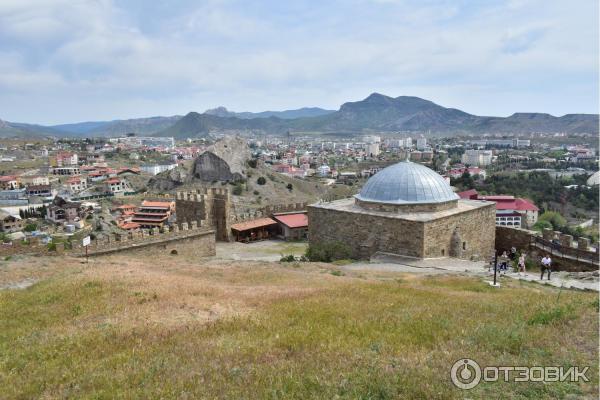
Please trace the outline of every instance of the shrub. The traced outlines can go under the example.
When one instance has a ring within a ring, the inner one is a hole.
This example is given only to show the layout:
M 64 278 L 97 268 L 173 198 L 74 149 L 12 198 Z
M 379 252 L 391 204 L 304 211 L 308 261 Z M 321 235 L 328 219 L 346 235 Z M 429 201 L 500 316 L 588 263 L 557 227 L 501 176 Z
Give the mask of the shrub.
M 238 196 L 242 195 L 243 191 L 243 189 L 242 185 L 238 183 L 239 184 L 236 184 L 232 191 L 232 194 Z
M 547 325 L 556 323 L 562 321 L 571 320 L 575 318 L 575 314 L 570 306 L 563 307 L 559 306 L 557 307 L 540 309 L 527 321 L 528 325 Z
M 290 183 L 288 183 L 286 187 L 290 192 L 293 190 L 293 185 Z
M 553 225 L 548 221 L 540 220 L 534 224 L 533 229 L 538 231 L 542 231 L 544 229 L 553 229 Z
M 37 229 L 37 225 L 34 223 L 30 223 L 25 226 L 24 231 L 28 232 L 32 232 L 36 230 Z
M 538 221 L 543 222 L 548 222 L 552 225 L 554 229 L 558 230 L 559 228 L 564 226 L 566 225 L 566 221 L 564 217 L 560 214 L 558 212 L 550 211 L 545 211 L 538 219 Z
M 280 262 L 292 262 L 296 261 L 296 259 L 294 255 L 290 254 L 289 255 L 285 255 L 280 258 Z
M 251 159 L 247 161 L 248 165 L 248 166 L 252 168 L 256 168 L 257 166 L 257 160 L 255 159 Z
M 312 244 L 310 244 L 306 251 L 306 258 L 311 261 L 331 262 L 337 260 L 348 259 L 352 258 L 351 256 L 352 252 L 350 247 L 345 243 L 334 241 L 336 242 L 327 242 Z
M 255 195 L 259 195 L 259 191 L 255 190 L 254 190 L 253 194 Z
M 262 176 L 257 179 L 257 184 L 260 185 L 265 185 L 266 183 L 266 179 Z

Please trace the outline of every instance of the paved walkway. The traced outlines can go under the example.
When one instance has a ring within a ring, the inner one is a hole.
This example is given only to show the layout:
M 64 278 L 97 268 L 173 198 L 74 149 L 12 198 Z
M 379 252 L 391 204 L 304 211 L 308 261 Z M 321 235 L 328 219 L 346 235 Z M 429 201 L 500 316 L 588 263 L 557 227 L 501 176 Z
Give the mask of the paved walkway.
M 488 270 L 488 266 L 482 262 L 475 262 L 450 258 L 429 259 L 423 260 L 381 256 L 379 256 L 370 262 L 360 262 L 344 266 L 343 268 L 351 270 L 363 270 L 397 272 L 406 272 L 428 274 L 453 273 L 467 273 L 471 275 L 483 277 L 487 280 L 493 281 L 493 270 Z M 509 272 L 502 275 L 498 274 L 498 278 L 499 282 L 507 278 L 520 280 L 569 289 L 600 291 L 600 284 L 597 279 L 593 280 L 586 280 L 574 279 L 569 276 L 567 272 L 552 272 L 550 281 L 545 278 L 542 282 L 539 272 L 531 273 L 520 275 L 514 272 Z
M 358 262 L 336 267 L 341 269 L 357 271 L 373 271 L 413 273 L 430 275 L 454 273 L 465 273 L 491 281 L 493 280 L 493 271 L 488 271 L 488 265 L 483 262 L 475 262 L 451 258 L 439 258 L 422 260 L 388 254 L 378 254 L 370 261 Z M 282 255 L 292 254 L 299 256 L 303 254 L 306 247 L 306 243 L 298 243 L 271 240 L 247 244 L 239 243 L 217 243 L 217 258 L 235 260 L 278 261 Z M 552 272 L 550 281 L 539 281 L 539 272 L 528 273 L 523 276 L 510 272 L 499 277 L 500 282 L 508 278 L 572 289 L 599 291 L 599 280 L 586 280 L 574 279 L 565 272 Z
M 544 277 L 544 280 L 540 280 L 540 273 L 527 273 L 523 275 L 519 275 L 514 272 L 510 272 L 503 275 L 510 278 L 521 280 L 559 287 L 563 287 L 569 289 L 587 290 L 600 291 L 600 283 L 596 280 L 590 280 L 588 281 L 570 278 L 566 272 L 555 272 L 551 273 L 551 280 L 547 281 L 547 273 Z

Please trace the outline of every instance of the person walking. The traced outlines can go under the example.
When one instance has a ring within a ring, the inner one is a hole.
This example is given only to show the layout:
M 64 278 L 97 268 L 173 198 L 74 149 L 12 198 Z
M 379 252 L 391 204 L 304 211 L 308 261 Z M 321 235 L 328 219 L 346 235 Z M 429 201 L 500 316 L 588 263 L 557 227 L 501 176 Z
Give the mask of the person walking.
M 541 275 L 540 280 L 543 280 L 543 277 L 546 270 L 548 273 L 548 280 L 550 280 L 551 270 L 551 265 L 552 261 L 550 257 L 551 256 L 546 256 L 542 258 Z
M 508 259 L 509 261 L 508 255 L 506 251 L 504 251 L 500 258 L 500 272 L 501 274 L 506 273 L 508 264 Z
M 525 264 L 526 254 L 524 253 L 522 253 L 519 258 L 518 261 L 518 274 L 520 277 L 522 273 L 524 277 L 526 275 Z

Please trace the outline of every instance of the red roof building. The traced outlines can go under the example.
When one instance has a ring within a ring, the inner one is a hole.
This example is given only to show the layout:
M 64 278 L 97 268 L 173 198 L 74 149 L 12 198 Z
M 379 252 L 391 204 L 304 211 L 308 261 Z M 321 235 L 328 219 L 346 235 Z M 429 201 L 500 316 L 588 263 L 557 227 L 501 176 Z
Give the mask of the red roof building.
M 232 231 L 237 241 L 243 242 L 247 243 L 253 241 L 268 239 L 276 234 L 277 222 L 271 218 L 266 217 L 238 223 L 231 226 Z
M 470 190 L 458 193 L 458 196 L 463 199 L 491 201 L 496 203 L 496 225 L 511 226 L 521 228 L 525 227 L 530 228 L 537 222 L 539 209 L 532 201 L 522 198 L 516 198 L 510 195 L 479 195 L 475 189 Z
M 272 216 L 279 224 L 281 229 L 283 238 L 286 240 L 297 240 L 306 239 L 308 236 L 308 217 L 306 212 L 297 212 L 293 213 L 277 214 Z
M 142 228 L 163 227 L 175 209 L 175 201 L 150 201 L 144 200 L 139 208 L 135 213 L 131 221 L 140 224 Z

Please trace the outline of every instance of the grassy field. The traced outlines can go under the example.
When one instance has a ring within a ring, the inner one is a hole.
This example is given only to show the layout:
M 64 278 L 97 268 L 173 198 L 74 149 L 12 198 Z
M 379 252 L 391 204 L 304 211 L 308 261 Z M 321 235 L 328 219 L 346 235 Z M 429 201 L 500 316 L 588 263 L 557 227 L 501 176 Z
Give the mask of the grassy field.
M 498 290 L 475 278 L 459 276 L 421 276 L 406 274 L 335 273 L 337 267 L 325 264 L 288 264 L 252 262 L 194 261 L 151 253 L 146 257 L 115 256 L 93 260 L 89 266 L 76 259 L 14 259 L 0 263 L 0 283 L 32 276 L 39 282 L 24 290 L 0 290 L 0 399 L 60 398 L 127 399 L 267 398 L 276 399 L 340 398 L 358 399 L 529 398 L 598 397 L 598 301 L 597 294 L 565 291 L 510 281 Z M 484 365 L 590 365 L 590 383 L 483 383 L 468 392 L 454 388 L 448 375 L 453 362 L 467 356 Z

